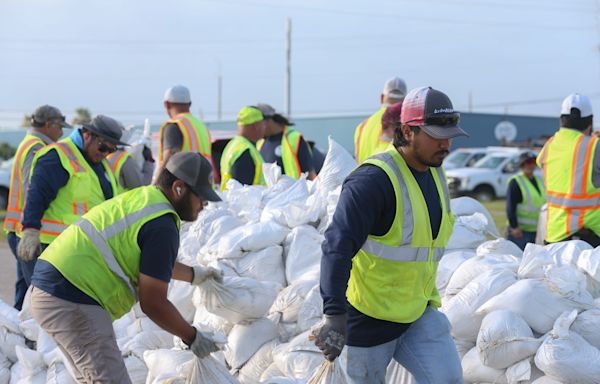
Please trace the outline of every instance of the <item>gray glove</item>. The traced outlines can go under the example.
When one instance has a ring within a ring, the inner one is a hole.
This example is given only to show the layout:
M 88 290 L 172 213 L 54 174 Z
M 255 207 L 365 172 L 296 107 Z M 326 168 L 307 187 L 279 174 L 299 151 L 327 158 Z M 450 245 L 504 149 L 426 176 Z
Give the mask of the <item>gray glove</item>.
M 341 353 L 346 341 L 347 314 L 341 314 L 339 315 L 324 315 L 324 319 L 312 329 L 312 334 L 315 344 L 323 353 L 328 361 L 334 361 Z
M 214 279 L 216 282 L 223 283 L 223 275 L 222 271 L 212 267 L 193 266 L 193 270 L 194 274 L 193 279 L 191 283 L 193 285 L 200 285 L 206 280 L 210 278 Z
M 218 351 L 219 349 L 215 342 L 210 338 L 210 334 L 201 331 L 194 327 L 196 330 L 196 335 L 194 340 L 189 347 L 192 352 L 199 358 L 201 359 L 208 356 L 213 352 Z
M 31 228 L 27 228 L 22 232 L 22 236 L 18 245 L 17 252 L 18 256 L 24 261 L 30 261 L 35 259 L 41 254 L 40 231 L 36 229 Z

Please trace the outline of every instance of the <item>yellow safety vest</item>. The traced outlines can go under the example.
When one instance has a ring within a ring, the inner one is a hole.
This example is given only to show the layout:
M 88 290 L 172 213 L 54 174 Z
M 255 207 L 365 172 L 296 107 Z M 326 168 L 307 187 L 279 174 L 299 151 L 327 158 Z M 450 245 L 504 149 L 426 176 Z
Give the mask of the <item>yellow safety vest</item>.
M 576 130 L 561 127 L 558 132 L 545 144 L 537 159 L 538 166 L 543 169 L 548 207 L 547 214 L 547 242 L 558 242 L 574 234 L 583 228 L 587 228 L 600 237 L 600 188 L 595 187 L 592 182 L 594 159 L 598 138 L 594 136 L 587 136 Z
M 252 185 L 264 185 L 265 183 L 262 170 L 263 159 L 255 145 L 243 136 L 237 136 L 228 142 L 222 154 L 220 166 L 221 168 L 221 181 L 220 190 L 222 191 L 226 189 L 227 181 L 233 178 L 231 171 L 233 166 L 239 157 L 247 150 L 248 150 L 254 162 L 255 166 L 254 178 Z
M 390 143 L 385 141 L 381 141 L 382 127 L 381 120 L 386 108 L 385 106 L 380 108 L 377 112 L 361 122 L 356 128 L 354 137 L 355 149 L 355 158 L 359 164 L 376 153 L 380 153 L 387 150 Z
M 508 181 L 515 180 L 520 190 L 522 197 L 522 202 L 517 204 L 516 211 L 518 226 L 521 230 L 528 232 L 536 232 L 540 213 L 542 206 L 546 203 L 545 192 L 542 179 L 534 175 L 539 191 L 535 188 L 531 181 L 521 172 L 520 173 L 510 178 Z
M 302 135 L 297 131 L 288 127 L 285 127 L 283 132 L 281 145 L 283 169 L 284 174 L 295 179 L 299 178 L 301 174 L 301 167 L 298 158 L 298 154 L 301 138 L 302 140 Z M 260 139 L 257 143 L 258 150 L 261 151 L 265 141 L 264 139 Z
M 365 164 L 372 164 L 379 167 L 385 171 L 393 185 L 396 197 L 396 214 L 390 230 L 382 236 L 370 235 L 352 261 L 352 267 L 346 295 L 351 305 L 364 314 L 378 319 L 400 323 L 412 323 L 421 316 L 428 305 L 441 307 L 441 300 L 435 283 L 437 268 L 453 229 L 454 219 L 450 209 L 449 194 L 443 167 L 429 169 L 435 181 L 442 208 L 442 217 L 438 236 L 433 240 L 427 205 L 420 188 L 405 161 L 396 149 L 390 149 L 366 160 Z
M 156 186 L 144 186 L 127 192 L 105 202 L 91 210 L 63 232 L 42 254 L 39 258 L 49 262 L 70 282 L 101 305 L 111 316 L 114 321 L 129 311 L 138 299 L 138 283 L 141 251 L 137 241 L 138 234 L 143 225 L 153 219 L 168 213 L 174 214 L 179 228 L 180 220 L 167 198 Z
M 25 196 L 27 191 L 23 190 L 24 183 L 25 181 L 23 177 L 25 161 L 29 153 L 35 145 L 46 145 L 44 141 L 35 135 L 27 134 L 18 147 L 12 165 L 10 182 L 7 209 L 3 227 L 6 232 L 18 232 L 25 202 Z
M 104 201 L 105 199 L 100 183 L 96 174 L 85 159 L 77 146 L 69 137 L 56 143 L 47 146 L 37 152 L 32 165 L 31 173 L 33 174 L 38 159 L 53 150 L 57 152 L 62 166 L 69 174 L 69 179 L 66 185 L 59 189 L 57 195 L 46 210 L 41 220 L 40 239 L 42 244 L 50 244 L 57 236 L 89 210 Z M 106 161 L 101 160 L 112 188 L 113 196 L 117 194 L 118 186 L 115 178 Z
M 121 184 L 121 170 L 125 163 L 131 156 L 127 151 L 120 149 L 106 156 L 106 161 L 109 167 L 113 173 L 117 183 L 118 194 L 125 192 L 129 189 L 122 185 Z
M 210 133 L 204 123 L 195 117 L 190 113 L 181 113 L 176 118 L 167 121 L 160 127 L 159 156 L 159 163 L 163 164 L 163 140 L 164 128 L 170 124 L 176 124 L 181 132 L 183 140 L 181 152 L 196 152 L 201 154 L 212 163 L 211 138 Z

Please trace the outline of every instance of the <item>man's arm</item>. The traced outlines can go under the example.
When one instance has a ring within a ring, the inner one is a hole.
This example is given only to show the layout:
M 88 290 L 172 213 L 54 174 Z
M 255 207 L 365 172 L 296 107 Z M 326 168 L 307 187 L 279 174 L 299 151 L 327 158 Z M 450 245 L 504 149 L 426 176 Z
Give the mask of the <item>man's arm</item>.
M 514 179 L 509 182 L 507 190 L 506 205 L 506 212 L 509 223 L 509 228 L 514 229 L 518 228 L 518 223 L 516 210 L 519 203 L 522 202 L 522 195 L 517 183 Z
M 69 181 L 69 174 L 62 166 L 58 154 L 53 150 L 40 157 L 32 173 L 27 193 L 25 206 L 23 214 L 22 224 L 24 228 L 28 228 L 41 229 L 41 220 L 50 203 L 55 199 L 58 192 Z
M 395 212 L 396 203 L 393 187 L 384 171 L 373 165 L 363 165 L 356 170 L 345 180 L 332 221 L 325 233 L 325 240 L 322 246 L 320 289 L 324 304 L 324 313 L 328 315 L 342 314 L 346 312 L 346 291 L 352 265 L 352 259 L 362 246 L 369 234 L 382 235 L 388 231 L 392 223 Z
M 301 135 L 300 139 L 298 151 L 298 161 L 302 173 L 308 173 L 308 180 L 313 180 L 317 176 L 315 170 L 311 153 L 308 145 Z

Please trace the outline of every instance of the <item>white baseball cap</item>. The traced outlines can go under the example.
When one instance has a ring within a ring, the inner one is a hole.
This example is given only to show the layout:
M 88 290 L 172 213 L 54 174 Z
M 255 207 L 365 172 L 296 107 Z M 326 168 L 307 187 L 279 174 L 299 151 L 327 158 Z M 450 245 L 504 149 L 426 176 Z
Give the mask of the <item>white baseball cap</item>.
M 590 101 L 588 97 L 577 93 L 573 93 L 565 98 L 562 103 L 561 110 L 561 115 L 571 115 L 571 109 L 575 108 L 579 110 L 581 118 L 588 117 L 593 115 L 592 110 L 592 106 Z
M 394 77 L 386 81 L 384 85 L 383 92 L 382 92 L 384 96 L 390 97 L 394 99 L 401 99 L 405 97 L 407 93 L 407 88 L 406 83 L 402 79 L 398 77 Z
M 179 104 L 184 104 L 191 103 L 191 99 L 190 92 L 188 88 L 182 85 L 176 85 L 167 89 L 164 95 L 163 101 L 168 102 Z

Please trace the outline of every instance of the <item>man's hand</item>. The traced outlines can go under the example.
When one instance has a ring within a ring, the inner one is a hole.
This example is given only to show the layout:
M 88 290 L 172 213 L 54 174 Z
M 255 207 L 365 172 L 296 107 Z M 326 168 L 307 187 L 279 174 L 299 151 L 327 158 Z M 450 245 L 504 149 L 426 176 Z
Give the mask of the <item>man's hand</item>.
M 28 228 L 22 232 L 22 236 L 17 249 L 17 253 L 20 258 L 24 261 L 30 261 L 36 259 L 41 253 L 40 232 L 38 229 Z
M 347 314 L 341 314 L 339 315 L 325 315 L 324 319 L 312 329 L 311 333 L 312 335 L 311 339 L 314 340 L 315 344 L 323 353 L 328 361 L 334 361 L 341 353 L 346 341 Z
M 194 285 L 200 285 L 205 281 L 210 278 L 214 279 L 216 282 L 223 283 L 223 274 L 220 270 L 210 267 L 195 266 L 192 267 L 194 274 L 191 284 Z
M 521 229 L 517 227 L 518 228 L 510 228 L 510 232 L 512 236 L 516 239 L 520 239 L 523 237 L 523 233 Z
M 209 337 L 209 334 L 202 332 L 196 328 L 196 335 L 192 343 L 190 344 L 189 348 L 197 357 L 201 359 L 208 356 L 213 352 L 218 351 L 219 349 L 215 342 Z

